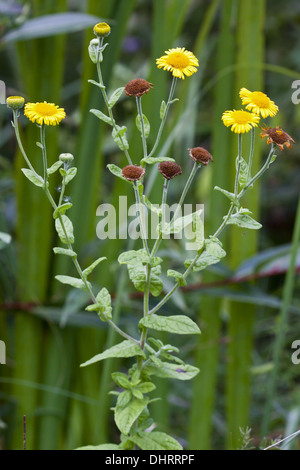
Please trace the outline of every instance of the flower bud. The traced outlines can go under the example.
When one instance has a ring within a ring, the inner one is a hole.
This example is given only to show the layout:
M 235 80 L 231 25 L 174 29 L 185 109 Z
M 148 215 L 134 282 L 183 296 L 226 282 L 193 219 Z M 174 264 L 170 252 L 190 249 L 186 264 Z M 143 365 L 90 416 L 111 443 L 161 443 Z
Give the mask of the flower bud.
M 132 182 L 140 180 L 144 175 L 145 173 L 145 169 L 144 169 L 140 166 L 132 165 L 128 165 L 122 169 L 122 176 L 128 180 L 128 181 L 132 181 Z
M 95 65 L 97 62 L 97 49 L 99 45 L 99 39 L 94 39 L 92 40 L 91 40 L 89 45 L 88 50 L 90 58 Z
M 182 174 L 182 170 L 180 166 L 176 162 L 164 161 L 166 162 L 161 162 L 158 167 L 159 171 L 165 179 L 170 180 L 177 176 Z
M 74 160 L 74 156 L 70 153 L 63 153 L 59 155 L 59 160 L 64 163 L 70 163 Z
M 102 38 L 103 38 L 109 35 L 111 31 L 111 29 L 109 25 L 107 23 L 103 22 L 101 23 L 99 23 L 94 26 L 94 32 L 97 37 Z
M 196 162 L 200 164 L 207 165 L 211 160 L 213 163 L 213 158 L 211 154 L 205 149 L 201 147 L 197 147 L 195 148 L 189 149 L 188 148 L 190 157 Z
M 23 108 L 25 101 L 25 100 L 23 97 L 19 96 L 9 96 L 6 101 L 7 105 L 10 109 L 17 110 Z

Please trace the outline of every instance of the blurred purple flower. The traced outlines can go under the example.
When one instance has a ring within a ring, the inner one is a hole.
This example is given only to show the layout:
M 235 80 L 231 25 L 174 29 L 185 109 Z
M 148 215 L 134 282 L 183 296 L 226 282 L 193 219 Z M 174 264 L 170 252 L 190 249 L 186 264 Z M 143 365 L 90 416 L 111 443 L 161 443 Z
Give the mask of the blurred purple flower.
M 135 36 L 128 36 L 124 39 L 122 47 L 124 52 L 129 53 L 134 53 L 138 51 L 141 47 L 141 44 L 139 39 Z

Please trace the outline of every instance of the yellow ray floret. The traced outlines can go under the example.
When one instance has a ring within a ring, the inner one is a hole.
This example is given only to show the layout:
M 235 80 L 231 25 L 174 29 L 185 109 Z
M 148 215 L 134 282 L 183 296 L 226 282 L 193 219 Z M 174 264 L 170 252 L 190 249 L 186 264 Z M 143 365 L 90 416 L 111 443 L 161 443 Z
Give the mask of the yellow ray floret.
M 42 103 L 39 102 L 35 103 L 26 103 L 24 113 L 30 121 L 35 122 L 40 125 L 42 124 L 55 126 L 59 124 L 66 116 L 66 114 L 63 108 L 60 108 L 56 105 L 52 103 L 48 103 L 45 101 Z
M 275 116 L 278 111 L 278 107 L 264 92 L 256 91 L 252 92 L 245 88 L 241 88 L 240 93 L 239 93 L 242 100 L 242 104 L 247 106 L 245 108 L 257 114 L 261 114 L 263 118 L 271 117 Z
M 164 55 L 157 59 L 156 62 L 158 68 L 163 68 L 164 70 L 171 71 L 173 76 L 181 79 L 185 79 L 185 76 L 189 77 L 196 72 L 199 65 L 198 59 L 195 57 L 193 53 L 183 48 L 178 47 L 167 50 Z
M 231 126 L 231 131 L 239 134 L 248 132 L 254 127 L 256 127 L 259 122 L 260 118 L 258 114 L 255 114 L 247 111 L 241 110 L 228 110 L 223 113 L 222 118 L 224 125 L 228 127 Z

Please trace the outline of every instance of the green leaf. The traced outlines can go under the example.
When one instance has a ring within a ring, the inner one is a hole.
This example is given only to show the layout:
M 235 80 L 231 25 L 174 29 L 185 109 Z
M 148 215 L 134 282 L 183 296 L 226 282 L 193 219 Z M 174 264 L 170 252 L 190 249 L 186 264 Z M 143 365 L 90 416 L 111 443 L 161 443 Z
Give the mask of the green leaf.
M 115 413 L 114 415 L 116 424 L 118 428 L 124 435 L 128 435 L 133 425 L 143 411 L 148 402 L 147 398 L 141 399 L 133 398 L 130 403 L 123 408 L 117 406 L 115 409 Z
M 145 317 L 140 320 L 139 325 L 144 327 L 153 329 L 159 331 L 166 331 L 171 333 L 180 334 L 201 334 L 200 330 L 197 324 L 187 316 L 182 315 L 168 316 L 164 316 L 153 314 Z
M 99 306 L 99 314 L 101 319 L 105 321 L 105 320 L 113 318 L 112 317 L 111 296 L 109 292 L 106 288 L 102 288 L 96 297 L 97 303 L 98 308 Z
M 166 102 L 163 100 L 161 104 L 160 111 L 160 118 L 162 121 L 165 115 L 166 109 Z
M 240 158 L 240 165 L 239 180 L 239 184 L 241 188 L 243 188 L 247 185 L 248 181 L 248 177 L 249 167 L 246 161 L 241 157 Z
M 248 215 L 249 214 L 239 212 L 239 213 L 232 215 L 227 222 L 227 224 L 231 224 L 236 225 L 240 227 L 245 228 L 257 230 L 261 228 L 263 226 Z
M 224 189 L 217 186 L 215 186 L 214 189 L 221 192 L 222 193 L 232 202 L 233 202 L 235 206 L 239 206 L 239 203 L 234 193 L 229 192 Z
M 123 380 L 115 379 L 117 380 L 114 380 L 117 384 L 118 385 L 125 389 L 124 392 L 119 393 L 120 392 L 115 392 L 118 393 L 117 405 L 117 406 L 121 407 L 125 407 L 130 401 L 132 397 L 132 392 L 128 389 L 131 388 L 131 385 L 129 381 L 128 380 L 128 384 L 124 383 L 125 387 L 119 384 L 124 382 L 121 381 Z
M 65 185 L 66 185 L 76 176 L 77 172 L 77 168 L 73 167 L 69 169 L 68 169 L 66 173 L 65 180 Z
M 107 167 L 111 173 L 115 176 L 116 176 L 129 183 L 131 183 L 131 182 L 127 180 L 127 179 L 123 177 L 122 173 L 122 169 L 117 166 L 118 165 L 112 164 L 108 164 Z
M 92 271 L 103 261 L 108 259 L 105 257 L 100 257 L 87 268 L 83 271 L 83 275 L 86 277 L 92 273 Z
M 176 161 L 172 158 L 166 157 L 146 157 L 141 160 L 142 163 L 150 164 L 149 165 L 158 163 L 168 161 L 172 162 Z
M 9 234 L 2 232 L 0 232 L 0 250 L 4 248 L 9 244 L 11 243 L 11 236 Z
M 69 276 L 62 275 L 58 275 L 54 278 L 58 281 L 64 284 L 70 285 L 71 286 L 75 288 L 86 290 L 86 286 L 84 282 L 80 279 Z
M 74 238 L 73 225 L 71 221 L 66 215 L 62 215 L 61 218 L 63 225 L 62 225 L 59 217 L 55 221 L 55 227 L 60 239 L 62 243 L 67 244 L 68 244 L 68 239 L 71 244 L 75 243 L 74 242 Z
M 199 369 L 193 366 L 185 364 L 180 365 L 162 361 L 160 366 L 155 365 L 147 366 L 147 371 L 149 375 L 154 375 L 161 378 L 172 378 L 184 381 L 189 380 L 195 377 L 199 373 Z
M 103 85 L 99 83 L 94 80 L 90 79 L 89 81 L 88 79 L 88 82 L 100 88 L 100 89 L 104 89 L 107 88 Z M 90 110 L 91 112 L 94 110 Z
M 102 112 L 99 110 L 95 109 L 91 109 L 90 112 L 96 116 L 98 118 L 108 124 L 112 126 L 113 126 L 113 123 L 110 117 L 106 115 Z
M 198 215 L 201 219 L 201 216 L 202 210 L 187 215 L 185 216 L 176 218 L 172 223 L 165 224 L 163 228 L 162 229 L 162 233 L 165 235 L 173 234 L 182 232 L 183 230 L 195 220 L 195 216 Z
M 119 256 L 118 260 L 119 264 L 124 265 L 148 264 L 150 263 L 150 259 L 145 249 L 141 249 L 139 250 L 131 250 L 123 253 Z
M 126 135 L 127 128 L 125 126 L 119 127 L 121 126 L 115 126 L 112 132 L 112 136 L 115 142 L 122 151 L 130 149 L 129 148 L 129 146 L 128 141 Z
M 143 292 L 145 291 L 146 283 L 146 274 L 145 267 L 141 264 L 129 264 L 128 267 L 129 276 L 135 287 L 138 291 Z M 160 295 L 163 289 L 163 285 L 162 281 L 159 277 L 161 270 L 160 265 L 151 269 L 150 291 L 152 295 L 156 297 Z
M 72 207 L 72 203 L 66 203 L 56 208 L 53 214 L 54 219 L 56 219 L 60 216 L 58 215 L 64 215 L 66 211 L 70 209 Z
M 175 270 L 171 270 L 171 269 L 167 271 L 167 276 L 175 278 L 176 282 L 178 282 L 181 287 L 187 286 L 186 285 L 187 283 L 184 277 L 183 278 L 183 274 Z
M 216 241 L 212 239 L 206 239 L 205 242 L 205 248 L 196 262 L 193 267 L 193 271 L 196 272 L 206 269 L 208 266 L 219 263 L 222 258 L 226 256 L 226 253 L 220 245 L 219 241 Z M 185 260 L 185 266 L 188 268 L 191 264 L 193 260 Z
M 123 93 L 125 87 L 121 87 L 117 89 L 116 89 L 111 96 L 108 103 L 108 107 L 111 109 L 117 102 Z
M 149 393 L 156 389 L 156 387 L 154 383 L 150 382 L 145 382 L 138 384 L 135 388 L 139 390 L 140 391 L 145 394 L 145 393 Z
M 51 36 L 55 36 L 61 34 L 68 34 L 72 32 L 80 31 L 91 27 L 100 21 L 97 16 L 76 12 L 69 12 L 67 13 L 59 13 L 40 16 L 32 19 L 28 19 L 20 26 L 8 32 L 2 39 L 2 43 L 21 41 Z
M 55 254 L 60 254 L 65 255 L 71 257 L 77 257 L 77 253 L 70 249 L 66 249 L 59 247 L 54 247 L 53 250 Z
M 140 432 L 134 434 L 130 437 L 133 442 L 142 450 L 154 450 L 152 451 L 161 450 L 183 450 L 182 446 L 172 437 L 165 433 L 153 431 L 154 432 L 144 432 L 140 431 Z
M 97 450 L 119 450 L 119 446 L 115 444 L 107 443 L 108 444 L 103 444 L 96 446 L 87 446 L 78 448 L 75 450 L 83 451 L 88 450 L 86 451 Z
M 44 187 L 44 182 L 43 178 L 38 175 L 35 174 L 32 170 L 23 168 L 21 170 L 28 180 L 30 181 L 36 186 L 40 187 Z
M 137 356 L 144 356 L 144 352 L 142 350 L 139 345 L 136 344 L 129 340 L 125 340 L 120 343 L 114 346 L 95 356 L 91 359 L 81 365 L 80 367 L 85 367 L 87 366 L 103 360 L 103 359 L 119 357 L 125 358 Z
M 63 164 L 63 162 L 62 161 L 58 161 L 54 163 L 51 167 L 47 169 L 47 174 L 50 175 L 56 172 Z
M 131 388 L 131 384 L 126 374 L 119 372 L 115 372 L 111 374 L 113 381 L 120 387 L 125 389 L 129 389 Z M 120 401 L 125 407 L 130 400 L 125 399 L 126 403 L 125 404 L 123 399 L 121 399 Z
M 204 244 L 204 224 L 201 215 L 197 212 L 193 214 L 193 223 L 192 221 L 193 227 L 193 232 L 195 233 L 195 237 L 194 242 L 196 245 L 196 249 L 198 250 L 202 249 L 202 248 Z
M 143 113 L 144 128 L 145 136 L 146 140 L 149 136 L 150 132 L 150 125 L 149 121 L 145 115 Z M 136 118 L 136 125 L 139 131 L 142 133 L 142 124 L 140 115 L 138 114 Z

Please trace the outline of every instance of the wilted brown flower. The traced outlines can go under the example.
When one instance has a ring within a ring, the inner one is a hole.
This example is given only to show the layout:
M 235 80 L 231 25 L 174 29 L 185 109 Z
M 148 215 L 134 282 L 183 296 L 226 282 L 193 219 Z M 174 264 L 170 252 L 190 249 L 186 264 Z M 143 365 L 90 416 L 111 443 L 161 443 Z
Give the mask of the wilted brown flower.
M 182 174 L 182 170 L 180 166 L 180 165 L 175 162 L 167 161 L 165 161 L 160 163 L 158 167 L 159 171 L 165 179 L 169 180 L 174 178 L 174 177 Z
M 132 80 L 126 84 L 125 89 L 125 94 L 128 96 L 133 96 L 140 97 L 145 94 L 149 92 L 150 88 L 153 88 L 153 84 L 143 79 L 134 79 Z
M 275 144 L 282 150 L 284 149 L 284 145 L 289 149 L 291 149 L 291 142 L 295 144 L 295 142 L 291 136 L 284 131 L 278 126 L 275 128 L 267 127 L 265 124 L 265 127 L 261 127 L 262 131 L 260 135 L 263 140 L 265 136 L 266 138 L 267 136 L 267 143 L 269 144 L 273 143 Z
M 207 165 L 211 160 L 213 163 L 213 158 L 211 154 L 205 149 L 201 147 L 194 147 L 196 148 L 189 149 L 189 154 L 191 158 L 195 161 L 204 165 Z
M 132 165 L 128 165 L 122 169 L 122 176 L 128 180 L 129 181 L 137 181 L 141 179 L 144 175 L 145 173 L 145 169 L 144 169 L 140 166 Z

